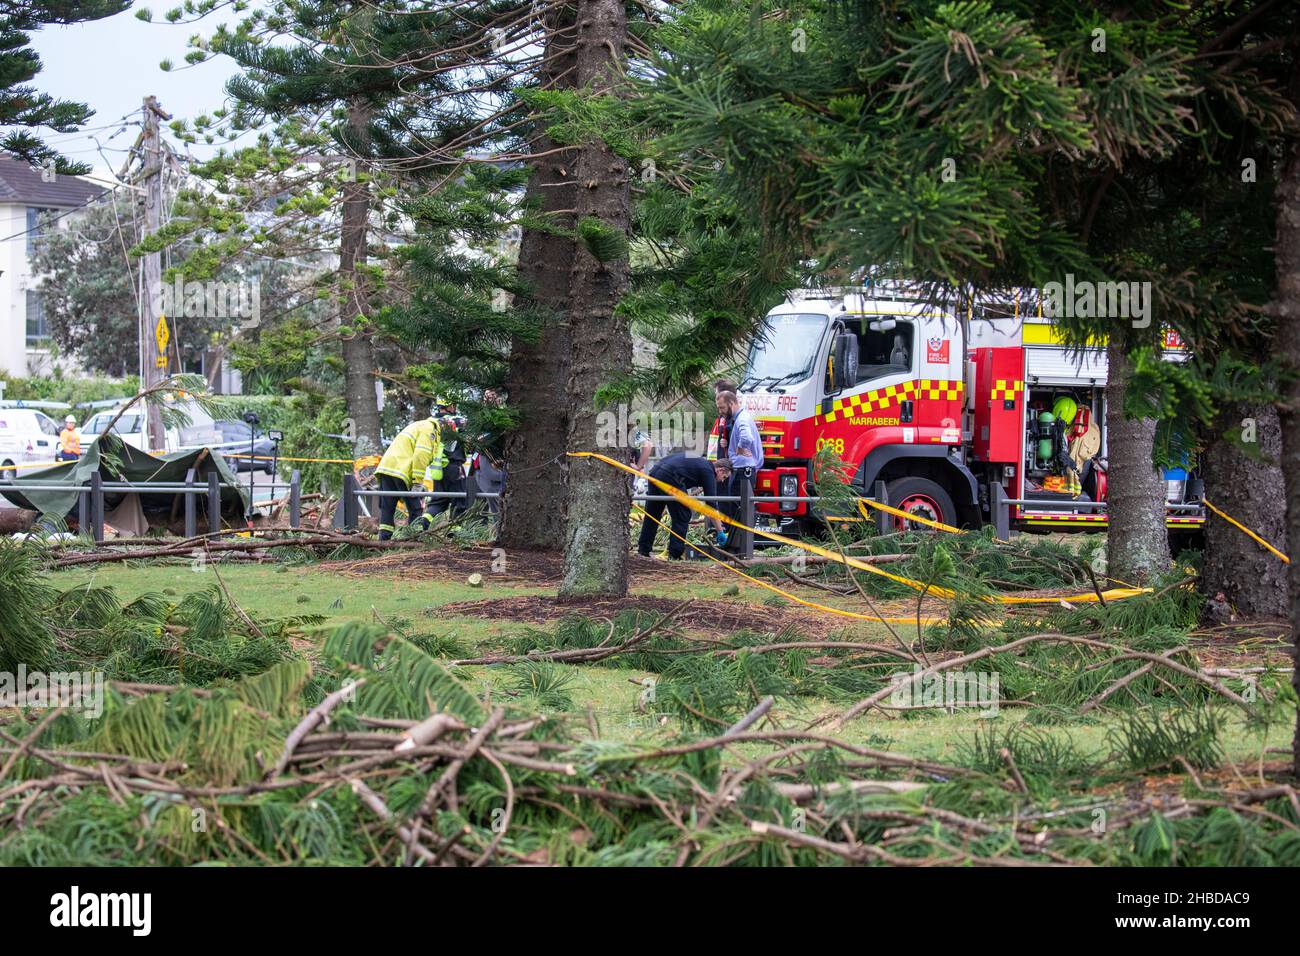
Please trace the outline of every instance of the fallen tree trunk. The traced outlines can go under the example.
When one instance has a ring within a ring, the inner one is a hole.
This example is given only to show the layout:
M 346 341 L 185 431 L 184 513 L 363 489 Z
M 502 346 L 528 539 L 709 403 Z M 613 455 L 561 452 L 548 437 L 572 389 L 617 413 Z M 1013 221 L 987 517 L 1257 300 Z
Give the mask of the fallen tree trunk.
M 384 541 L 359 537 L 314 535 L 310 537 L 267 540 L 215 541 L 201 539 L 189 539 L 163 547 L 122 551 L 77 553 L 54 561 L 51 566 L 56 569 L 91 563 L 102 563 L 160 557 L 193 557 L 196 550 L 204 553 L 250 551 L 281 547 L 334 547 L 345 545 L 377 550 L 416 549 L 424 547 L 420 542 Z

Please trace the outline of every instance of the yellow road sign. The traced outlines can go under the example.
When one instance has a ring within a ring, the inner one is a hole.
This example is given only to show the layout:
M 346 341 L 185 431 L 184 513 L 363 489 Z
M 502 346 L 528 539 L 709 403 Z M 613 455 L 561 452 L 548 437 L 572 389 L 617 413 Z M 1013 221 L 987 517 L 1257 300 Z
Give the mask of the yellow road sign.
M 155 335 L 159 357 L 165 357 L 170 337 L 170 333 L 164 316 L 160 315 L 158 322 L 155 329 Z

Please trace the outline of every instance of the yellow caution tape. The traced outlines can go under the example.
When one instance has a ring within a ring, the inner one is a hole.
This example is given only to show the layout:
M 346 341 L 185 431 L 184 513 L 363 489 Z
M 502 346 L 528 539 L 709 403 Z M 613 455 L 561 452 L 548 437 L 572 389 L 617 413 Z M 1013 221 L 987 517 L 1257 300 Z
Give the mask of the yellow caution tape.
M 643 477 L 692 511 L 764 538 L 817 555 L 841 564 L 895 581 L 920 592 L 949 599 L 958 597 L 956 592 L 891 573 L 863 561 L 775 533 L 747 526 L 696 499 L 677 488 L 623 463 L 596 452 L 567 452 L 568 457 L 596 459 L 634 476 Z M 1147 588 L 1135 589 L 1124 588 L 1105 591 L 1101 595 L 1090 593 L 1067 596 L 1033 597 L 1001 596 L 984 598 L 991 603 L 1014 604 L 1058 604 L 1062 601 L 1074 603 L 1089 603 L 1101 600 L 1117 600 L 1148 592 Z
M 644 478 L 688 508 L 707 517 L 760 536 L 790 546 L 875 574 L 882 576 L 922 591 L 928 590 L 926 585 L 898 575 L 893 574 L 851 557 L 845 557 L 821 547 L 804 543 L 778 534 L 749 527 L 731 518 L 711 506 L 701 502 L 677 488 L 614 459 L 594 452 L 568 452 L 569 457 L 586 457 L 596 459 L 635 476 Z M 928 591 L 939 596 L 952 598 L 955 593 L 945 589 L 929 586 Z
M 1290 564 L 1290 558 L 1259 535 L 1215 506 L 1204 497 L 1201 502 L 1213 512 L 1246 534 L 1286 563 Z
M 803 599 L 790 592 L 750 575 L 726 562 L 721 560 L 692 544 L 661 521 L 646 513 L 644 509 L 634 504 L 634 510 L 653 522 L 700 554 L 729 571 L 761 587 L 803 606 L 839 616 L 876 623 L 893 623 L 912 624 L 916 623 L 916 617 L 883 617 L 863 614 L 833 607 Z M 945 618 L 924 617 L 920 618 L 922 625 L 942 622 Z
M 924 518 L 888 505 L 868 499 L 858 499 L 858 508 L 863 517 L 869 520 L 870 517 L 867 512 L 868 507 L 952 534 L 964 534 L 964 530 L 930 519 Z

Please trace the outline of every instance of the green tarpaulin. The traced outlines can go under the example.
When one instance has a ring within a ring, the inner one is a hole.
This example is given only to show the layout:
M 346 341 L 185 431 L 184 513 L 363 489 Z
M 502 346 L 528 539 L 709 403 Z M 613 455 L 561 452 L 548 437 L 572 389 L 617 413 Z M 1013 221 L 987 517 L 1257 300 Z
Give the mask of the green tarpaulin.
M 109 462 L 100 455 L 100 438 L 90 443 L 79 459 L 20 475 L 21 490 L 0 487 L 0 492 L 11 504 L 47 515 L 74 517 L 77 511 L 79 494 L 76 490 L 35 490 L 38 485 L 87 485 L 93 473 L 98 471 L 104 483 L 184 483 L 190 468 L 196 471 L 196 484 L 206 487 L 209 472 L 220 476 L 223 514 L 237 520 L 243 517 L 247 503 L 247 488 L 239 485 L 236 474 L 220 453 L 203 448 L 156 456 L 129 446 L 110 435 Z M 172 515 L 174 506 L 183 514 L 183 500 L 178 505 L 176 491 L 144 492 L 137 493 L 144 514 L 163 512 Z M 133 492 L 104 492 L 106 514 L 121 505 Z M 201 514 L 206 511 L 206 496 L 198 496 L 195 503 Z

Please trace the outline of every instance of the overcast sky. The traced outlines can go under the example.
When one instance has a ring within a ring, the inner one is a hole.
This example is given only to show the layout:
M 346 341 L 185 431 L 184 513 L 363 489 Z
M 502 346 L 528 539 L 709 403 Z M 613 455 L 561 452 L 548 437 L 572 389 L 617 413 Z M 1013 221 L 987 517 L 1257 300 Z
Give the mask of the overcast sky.
M 137 133 L 136 126 L 117 134 L 123 116 L 138 122 L 143 97 L 154 94 L 163 108 L 179 119 L 213 111 L 225 101 L 223 85 L 234 69 L 228 58 L 216 58 L 192 68 L 184 64 L 188 38 L 195 33 L 209 36 L 220 20 L 211 17 L 196 24 L 173 25 L 162 22 L 163 3 L 138 2 L 130 9 L 108 19 L 69 26 L 50 26 L 32 34 L 32 44 L 45 66 L 34 82 L 38 89 L 59 98 L 88 103 L 96 112 L 83 133 L 66 134 L 37 131 L 48 142 L 69 157 L 95 165 L 97 177 L 119 168 Z M 149 7 L 158 22 L 146 23 L 135 19 L 135 9 Z M 165 58 L 177 66 L 167 73 L 158 67 Z M 93 136 L 104 146 L 104 158 L 98 154 Z

